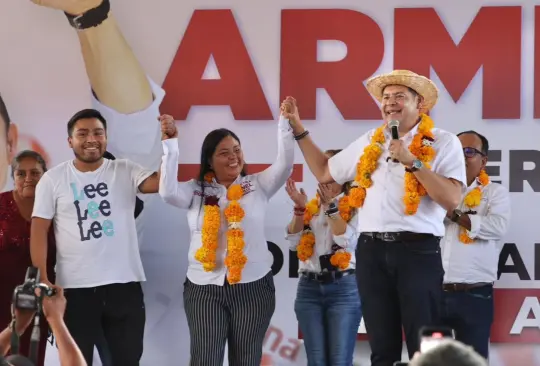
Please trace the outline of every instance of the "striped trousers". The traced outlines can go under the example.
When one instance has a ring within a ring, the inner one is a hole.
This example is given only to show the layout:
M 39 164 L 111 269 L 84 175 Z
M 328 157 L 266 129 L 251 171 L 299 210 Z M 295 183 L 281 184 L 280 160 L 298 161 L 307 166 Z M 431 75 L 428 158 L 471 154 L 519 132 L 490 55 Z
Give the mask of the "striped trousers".
M 228 344 L 229 366 L 260 366 L 264 339 L 266 332 L 275 309 L 275 290 L 272 273 L 270 271 L 266 276 L 254 282 L 231 285 L 226 282 L 224 286 L 212 285 L 196 285 L 187 279 L 184 288 L 183 298 L 190 335 L 190 366 L 223 366 L 225 345 Z

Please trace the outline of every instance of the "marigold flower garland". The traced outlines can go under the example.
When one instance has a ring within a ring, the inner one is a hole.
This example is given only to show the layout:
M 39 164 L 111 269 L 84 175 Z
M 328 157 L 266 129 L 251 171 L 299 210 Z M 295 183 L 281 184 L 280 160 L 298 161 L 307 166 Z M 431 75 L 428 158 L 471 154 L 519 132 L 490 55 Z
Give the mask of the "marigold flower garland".
M 308 260 L 313 254 L 313 250 L 316 240 L 310 224 L 313 217 L 319 213 L 320 207 L 320 200 L 318 195 L 306 204 L 306 208 L 303 219 L 304 221 L 304 228 L 297 249 L 298 258 L 302 261 Z M 348 268 L 351 260 L 351 254 L 344 249 L 340 249 L 333 254 L 330 259 L 331 264 L 339 269 L 344 270 Z M 342 196 L 338 202 L 338 209 L 340 215 L 344 221 L 349 222 L 352 216 L 352 208 L 349 203 L 350 200 L 348 196 Z
M 386 139 L 384 133 L 386 124 L 377 128 L 371 139 L 370 143 L 365 149 L 357 165 L 357 173 L 351 190 L 349 194 L 350 204 L 353 208 L 359 208 L 363 206 L 366 196 L 366 191 L 373 183 L 371 177 L 377 168 L 379 159 L 382 155 Z M 432 130 L 434 126 L 433 120 L 427 114 L 421 114 L 421 119 L 418 126 L 418 131 L 413 140 L 409 146 L 409 151 L 428 168 L 436 153 L 433 147 L 434 137 Z M 405 206 L 405 213 L 408 215 L 414 215 L 417 211 L 422 196 L 427 194 L 425 188 L 420 184 L 415 176 L 413 172 L 405 172 L 404 182 L 405 194 L 403 198 Z
M 482 199 L 483 193 L 483 188 L 490 183 L 489 175 L 483 169 L 477 178 L 480 185 L 476 187 L 467 194 L 464 199 L 464 205 L 471 209 L 480 205 Z M 460 241 L 465 244 L 470 244 L 474 242 L 474 239 L 470 238 L 466 229 L 462 227 L 459 237 Z
M 245 215 L 245 213 L 238 201 L 243 197 L 243 189 L 238 183 L 230 186 L 227 192 L 227 198 L 229 201 L 227 208 L 223 211 L 228 223 L 227 240 L 227 255 L 225 259 L 225 264 L 228 268 L 228 281 L 231 285 L 240 282 L 243 269 L 247 261 L 247 258 L 243 252 L 244 246 L 244 234 L 240 224 Z
M 223 211 L 228 223 L 227 238 L 227 255 L 225 259 L 225 264 L 228 269 L 228 283 L 233 284 L 240 282 L 242 271 L 248 259 L 243 252 L 244 246 L 244 234 L 240 224 L 246 214 L 238 201 L 243 197 L 243 189 L 238 183 L 230 186 L 227 192 L 228 207 Z M 219 243 L 219 230 L 221 222 L 220 209 L 218 203 L 218 198 L 214 196 L 205 196 L 204 215 L 202 227 L 202 245 L 197 251 L 195 255 L 195 259 L 202 263 L 204 271 L 209 272 L 214 271 L 216 264 L 216 254 Z M 205 182 L 211 183 L 214 177 L 212 173 L 207 173 L 204 178 Z

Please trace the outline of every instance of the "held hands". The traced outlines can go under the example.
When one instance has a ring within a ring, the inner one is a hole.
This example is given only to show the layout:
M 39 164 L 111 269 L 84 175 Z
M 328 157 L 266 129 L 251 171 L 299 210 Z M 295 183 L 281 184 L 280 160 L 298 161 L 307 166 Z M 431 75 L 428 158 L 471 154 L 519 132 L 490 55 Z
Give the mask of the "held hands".
M 162 141 L 165 140 L 175 138 L 179 137 L 178 136 L 178 132 L 176 127 L 175 122 L 173 117 L 169 115 L 163 115 L 159 117 L 158 116 L 159 123 L 160 121 L 161 129 Z
M 281 111 L 281 115 L 289 120 L 289 123 L 295 135 L 298 135 L 304 132 L 304 128 L 301 122 L 296 101 L 293 97 L 288 96 L 282 103 L 280 109 Z
M 403 141 L 399 140 L 391 140 L 389 147 L 390 157 L 399 161 L 400 163 L 409 168 L 412 167 L 413 162 L 416 158 L 409 150 L 409 149 L 405 147 Z
M 64 11 L 65 12 L 72 15 L 79 15 L 84 13 L 91 9 L 98 7 L 104 0 L 30 0 L 34 3 L 38 5 Z
M 306 206 L 307 200 L 307 196 L 303 189 L 298 190 L 293 179 L 289 178 L 286 183 L 286 184 L 285 188 L 287 193 L 297 208 L 303 208 Z

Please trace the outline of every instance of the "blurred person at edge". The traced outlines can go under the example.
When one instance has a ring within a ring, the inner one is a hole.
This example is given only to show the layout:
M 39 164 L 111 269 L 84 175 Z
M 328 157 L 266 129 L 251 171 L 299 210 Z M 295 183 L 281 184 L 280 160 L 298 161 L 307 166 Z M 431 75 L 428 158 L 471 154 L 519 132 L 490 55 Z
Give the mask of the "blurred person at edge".
M 356 275 L 359 294 L 362 301 L 362 310 L 371 349 L 372 366 L 390 366 L 401 359 L 403 329 L 410 359 L 419 348 L 419 331 L 422 326 L 439 324 L 442 301 L 442 282 L 444 273 L 440 251 L 440 240 L 446 230 L 443 223 L 446 212 L 458 205 L 467 180 L 461 144 L 455 135 L 434 126 L 434 122 L 425 112 L 430 111 L 438 99 L 438 89 L 430 79 L 407 70 L 395 70 L 389 73 L 372 77 L 366 84 L 367 89 L 381 104 L 382 125 L 362 135 L 339 153 L 329 158 L 316 146 L 301 123 L 295 99 L 290 99 L 295 105 L 294 112 L 286 115 L 299 141 L 299 146 L 311 171 L 320 183 L 336 182 L 340 184 L 353 180 L 353 187 L 349 194 L 349 204 L 358 209 L 357 226 L 360 233 L 356 250 Z M 396 140 L 389 125 L 393 120 L 398 122 Z
M 286 190 L 294 205 L 293 217 L 287 228 L 287 236 L 292 250 L 296 251 L 300 262 L 299 272 L 300 276 L 294 308 L 303 337 L 309 366 L 345 366 L 352 365 L 357 333 L 361 318 L 361 306 L 356 283 L 354 251 L 358 240 L 356 210 L 347 205 L 350 182 L 340 185 L 336 183 L 320 184 L 315 198 L 309 201 L 303 189 L 297 190 L 294 180 L 288 179 Z M 342 150 L 329 150 L 324 153 L 330 158 Z
M 49 324 L 50 327 L 55 337 L 59 355 L 60 366 L 88 366 L 82 354 L 69 332 L 64 322 L 64 315 L 66 307 L 66 300 L 62 289 L 57 287 L 57 292 L 53 297 L 43 297 L 43 314 L 46 319 L 40 319 L 41 323 Z M 0 334 L 0 354 L 4 356 L 8 353 L 11 346 L 11 338 L 14 330 L 20 336 L 24 334 L 31 334 L 31 324 L 36 312 L 12 309 L 11 313 L 15 322 L 13 327 L 13 322 L 4 330 Z M 23 366 L 34 366 L 30 360 L 20 355 L 7 356 L 7 361 L 2 365 Z M 35 293 L 39 296 L 39 291 Z
M 62 12 L 79 15 L 80 28 L 73 27 L 73 16 L 69 15 L 70 22 L 58 17 L 59 21 L 66 22 L 66 31 L 74 32 L 79 41 L 81 53 L 91 88 L 91 105 L 107 120 L 108 151 L 119 159 L 128 159 L 148 169 L 158 170 L 163 152 L 161 143 L 158 119 L 159 107 L 166 93 L 147 76 L 121 31 L 108 0 L 32 0 L 37 4 Z M 147 282 L 142 283 L 146 310 L 146 321 L 143 362 L 164 362 L 178 353 L 170 348 L 167 341 L 176 336 L 183 325 L 183 308 L 177 305 L 177 295 L 182 287 L 182 282 L 169 282 L 168 278 L 178 278 L 183 275 L 185 266 L 176 259 L 187 255 L 187 248 L 171 244 L 161 238 L 186 236 L 181 225 L 173 225 L 184 215 L 165 203 L 156 195 L 138 195 L 144 203 L 144 209 L 136 220 L 140 251 Z
M 12 122 L 2 95 L 0 95 L 0 170 L 0 192 L 6 188 L 11 189 L 11 184 L 7 183 L 8 179 L 13 177 L 8 177 L 9 166 L 17 150 L 18 134 L 17 126 Z
M 494 313 L 493 285 L 497 279 L 499 255 L 503 244 L 501 240 L 508 230 L 511 216 L 511 205 L 508 189 L 500 184 L 491 182 L 485 170 L 488 159 L 489 143 L 486 137 L 475 131 L 465 131 L 457 135 L 461 142 L 467 170 L 467 188 L 458 207 L 448 211 L 445 220 L 446 233 L 441 242 L 443 266 L 445 271 L 443 289 L 443 299 L 442 320 L 445 325 L 454 329 L 456 339 L 472 347 L 481 355 L 487 359 L 489 358 L 489 342 Z
M 411 366 L 488 366 L 488 363 L 470 347 L 465 345 L 458 341 L 451 339 L 445 340 L 435 347 L 424 353 L 416 353 L 408 365 Z
M 275 290 L 273 276 L 271 271 L 272 257 L 265 238 L 265 213 L 268 202 L 285 183 L 293 171 L 294 155 L 294 140 L 289 122 L 281 114 L 277 125 L 278 153 L 273 164 L 262 172 L 255 174 L 246 174 L 244 156 L 239 138 L 232 131 L 222 128 L 209 132 L 202 143 L 199 177 L 186 182 L 177 183 L 179 157 L 178 132 L 173 122 L 162 123 L 162 135 L 164 152 L 159 192 L 164 201 L 179 208 L 188 210 L 187 217 L 191 234 L 189 249 L 189 264 L 183 292 L 184 306 L 190 333 L 190 366 L 222 365 L 227 342 L 229 365 L 257 366 L 261 364 L 263 341 L 275 309 Z
M 14 183 L 14 190 L 0 193 L 0 324 L 8 324 L 11 319 L 11 305 L 14 290 L 16 286 L 23 284 L 28 267 L 32 265 L 30 250 L 30 238 L 31 216 L 34 204 L 36 186 L 47 169 L 45 161 L 41 155 L 33 151 L 25 150 L 16 155 L 12 160 L 11 169 L 12 176 Z M 46 270 L 49 277 L 54 281 L 55 276 L 54 271 L 56 256 L 54 232 L 51 228 L 48 232 L 50 244 L 48 248 Z M 43 366 L 45 357 L 46 345 L 49 329 L 47 322 L 43 319 L 40 324 L 41 328 L 38 359 L 36 366 Z M 30 331 L 21 336 L 20 351 L 22 355 L 26 355 L 29 349 Z

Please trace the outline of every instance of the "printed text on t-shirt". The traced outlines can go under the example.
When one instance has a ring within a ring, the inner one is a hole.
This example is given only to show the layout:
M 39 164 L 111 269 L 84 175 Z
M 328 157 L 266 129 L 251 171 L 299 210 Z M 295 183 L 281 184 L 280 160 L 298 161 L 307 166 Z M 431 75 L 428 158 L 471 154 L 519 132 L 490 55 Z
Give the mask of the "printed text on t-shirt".
M 102 237 L 103 234 L 107 236 L 114 236 L 114 226 L 112 221 L 108 219 L 103 220 L 111 215 L 111 207 L 110 203 L 106 198 L 109 194 L 107 183 L 101 182 L 96 185 L 91 184 L 85 185 L 80 191 L 75 183 L 71 183 L 71 187 L 74 199 L 74 203 L 77 213 L 80 236 L 81 241 L 87 241 L 93 238 L 97 239 Z M 84 224 L 91 220 L 89 225 Z

